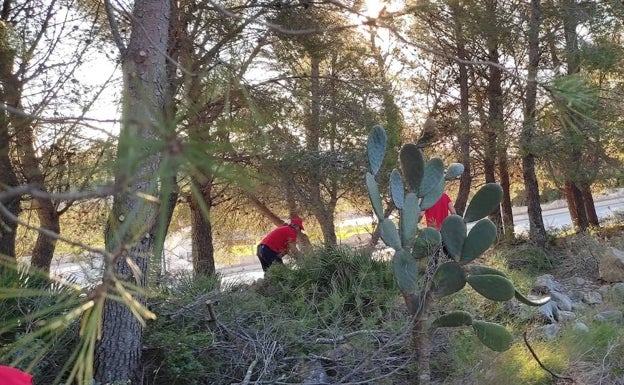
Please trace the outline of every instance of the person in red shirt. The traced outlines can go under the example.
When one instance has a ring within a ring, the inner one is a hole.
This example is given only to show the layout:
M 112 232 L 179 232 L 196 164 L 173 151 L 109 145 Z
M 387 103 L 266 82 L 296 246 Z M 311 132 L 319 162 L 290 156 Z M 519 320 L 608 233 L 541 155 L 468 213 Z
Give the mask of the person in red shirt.
M 267 271 L 270 266 L 274 263 L 283 263 L 282 258 L 284 255 L 288 254 L 292 247 L 296 246 L 297 236 L 300 230 L 304 230 L 303 223 L 301 218 L 296 217 L 291 219 L 289 224 L 285 224 L 276 228 L 264 237 L 257 247 L 257 256 L 261 263 L 263 271 Z
M 439 200 L 435 204 L 425 211 L 424 215 L 426 219 L 427 227 L 435 227 L 440 230 L 443 220 L 449 215 L 449 211 L 452 214 L 456 214 L 456 211 L 452 202 L 449 196 L 445 193 L 443 193 Z

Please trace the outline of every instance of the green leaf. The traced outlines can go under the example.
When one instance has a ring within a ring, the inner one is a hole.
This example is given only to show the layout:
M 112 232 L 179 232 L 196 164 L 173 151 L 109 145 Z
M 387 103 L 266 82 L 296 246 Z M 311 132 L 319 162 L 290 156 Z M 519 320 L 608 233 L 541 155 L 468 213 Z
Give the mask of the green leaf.
M 367 189 L 369 196 L 374 212 L 380 222 L 384 219 L 383 206 L 381 196 L 379 192 L 378 186 L 376 181 L 374 175 L 367 171 L 366 178 L 366 183 Z
M 488 218 L 483 218 L 476 223 L 468 234 L 463 245 L 460 258 L 460 263 L 466 264 L 477 258 L 489 248 L 493 244 L 496 239 L 497 233 L 496 225 Z
M 416 192 L 418 191 L 422 181 L 424 173 L 424 159 L 422 151 L 414 144 L 409 143 L 402 146 L 399 155 L 401 167 L 410 192 Z
M 502 326 L 498 324 L 479 320 L 474 320 L 472 325 L 478 339 L 487 347 L 495 351 L 502 352 L 507 350 L 510 348 L 513 341 L 513 335 Z
M 538 298 L 530 298 L 526 297 L 516 290 L 514 295 L 516 299 L 520 302 L 525 304 L 529 306 L 541 306 L 547 303 L 551 300 L 551 296 L 547 296 Z
M 427 193 L 422 199 L 420 205 L 422 210 L 426 210 L 435 204 L 440 198 L 444 190 L 445 183 L 443 179 L 440 179 L 438 185 Z
M 414 293 L 416 290 L 416 286 L 418 270 L 418 263 L 408 252 L 402 249 L 395 252 L 392 265 L 395 279 L 402 293 Z
M 401 212 L 401 231 L 402 243 L 405 247 L 409 247 L 413 244 L 416 234 L 416 230 L 418 221 L 419 213 L 418 199 L 415 193 L 410 192 L 406 195 L 404 208 Z
M 444 170 L 444 165 L 441 159 L 437 158 L 432 158 L 425 164 L 423 177 L 418 194 L 418 196 L 423 197 L 427 195 L 431 191 L 435 189 L 439 184 L 442 179 L 443 182 Z
M 398 231 L 394 222 L 390 218 L 386 218 L 381 222 L 380 233 L 381 237 L 384 242 L 389 246 L 398 251 L 398 250 L 402 249 L 401 240 Z
M 402 209 L 404 204 L 404 197 L 405 193 L 404 191 L 404 187 L 401 175 L 397 169 L 393 169 L 390 176 L 390 186 L 391 194 L 393 201 L 395 205 L 398 209 Z
M 485 217 L 498 208 L 502 199 L 503 193 L 502 187 L 497 183 L 487 183 L 479 189 L 470 202 L 465 212 L 464 217 L 465 222 L 467 223 L 475 221 Z
M 432 282 L 431 292 L 438 296 L 447 296 L 460 290 L 465 286 L 466 282 L 465 274 L 460 265 L 455 262 L 446 262 L 438 267 L 433 277 Z
M 445 180 L 451 180 L 456 178 L 460 176 L 464 171 L 464 165 L 460 163 L 453 163 L 449 165 L 449 166 L 444 177 Z
M 471 287 L 485 298 L 495 301 L 506 301 L 514 297 L 515 289 L 511 281 L 508 279 L 499 275 L 489 274 L 483 275 L 471 275 L 466 278 L 466 280 Z
M 369 134 L 367 142 L 367 152 L 370 168 L 373 175 L 377 174 L 380 168 L 384 158 L 386 150 L 387 138 L 384 128 L 378 125 L 375 125 Z
M 421 230 L 418 235 L 414 244 L 412 251 L 412 255 L 417 259 L 424 258 L 430 256 L 436 246 L 438 246 L 441 242 L 441 235 L 439 231 L 433 227 L 426 227 Z
M 441 233 L 442 239 L 447 251 L 450 255 L 452 257 L 457 260 L 461 254 L 464 242 L 466 238 L 466 233 L 467 229 L 466 225 L 461 217 L 457 215 L 450 215 L 442 222 Z
M 447 313 L 439 317 L 433 321 L 433 325 L 439 327 L 451 327 L 468 326 L 472 325 L 473 319 L 471 314 L 464 311 L 459 310 Z
M 499 275 L 503 277 L 508 277 L 504 273 L 500 271 L 490 267 L 481 265 L 476 265 L 472 264 L 472 265 L 465 266 L 469 274 L 474 275 Z

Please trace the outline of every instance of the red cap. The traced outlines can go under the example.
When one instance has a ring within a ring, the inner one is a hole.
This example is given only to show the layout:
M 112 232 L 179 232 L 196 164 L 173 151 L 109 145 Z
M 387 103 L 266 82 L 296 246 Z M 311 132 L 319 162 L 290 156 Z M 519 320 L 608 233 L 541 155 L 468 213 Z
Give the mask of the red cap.
M 295 217 L 291 219 L 290 223 L 296 225 L 302 230 L 304 230 L 303 223 L 302 219 L 298 217 Z

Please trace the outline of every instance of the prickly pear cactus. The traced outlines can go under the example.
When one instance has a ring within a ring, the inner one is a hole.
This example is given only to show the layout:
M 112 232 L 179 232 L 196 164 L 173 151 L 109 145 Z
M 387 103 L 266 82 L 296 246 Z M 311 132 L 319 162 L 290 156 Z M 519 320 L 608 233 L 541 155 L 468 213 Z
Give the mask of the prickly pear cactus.
M 419 214 L 436 203 L 444 191 L 445 181 L 455 179 L 463 173 L 464 167 L 459 163 L 454 163 L 445 168 L 443 162 L 438 157 L 425 162 L 421 144 L 406 144 L 399 150 L 400 170 L 392 170 L 389 183 L 390 196 L 399 213 L 398 225 L 388 217 L 384 217 L 383 201 L 376 178 L 381 167 L 386 151 L 387 139 L 384 127 L 376 126 L 370 132 L 367 143 L 367 152 L 370 168 L 366 175 L 366 184 L 373 210 L 379 222 L 381 237 L 385 244 L 394 249 L 392 265 L 395 279 L 411 314 L 425 320 L 428 304 L 437 298 L 455 293 L 468 285 L 485 298 L 495 301 L 506 301 L 515 297 L 521 302 L 530 306 L 540 306 L 548 301 L 549 296 L 535 301 L 528 299 L 516 290 L 512 282 L 501 272 L 488 267 L 473 264 L 497 239 L 497 227 L 487 216 L 500 204 L 503 192 L 501 186 L 495 183 L 484 184 L 473 196 L 463 216 L 450 215 L 443 222 L 440 231 L 432 227 L 418 228 Z M 439 317 L 431 323 L 435 327 L 447 327 L 470 326 L 483 344 L 496 351 L 504 351 L 510 347 L 513 337 L 502 325 L 475 319 L 466 311 L 453 311 Z M 476 222 L 468 233 L 466 224 Z M 418 267 L 421 263 L 426 265 L 423 270 Z

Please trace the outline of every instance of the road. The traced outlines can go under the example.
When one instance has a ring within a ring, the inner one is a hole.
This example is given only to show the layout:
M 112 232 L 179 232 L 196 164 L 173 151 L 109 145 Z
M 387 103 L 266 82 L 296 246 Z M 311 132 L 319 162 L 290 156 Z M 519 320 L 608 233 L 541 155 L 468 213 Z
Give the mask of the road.
M 165 255 L 166 271 L 172 272 L 191 271 L 190 254 L 191 247 L 189 234 L 179 233 L 168 238 Z M 222 275 L 222 282 L 228 284 L 253 282 L 264 275 L 256 258 L 252 255 L 246 259 L 246 263 L 232 266 L 217 266 L 217 271 Z M 74 278 L 79 285 L 83 285 L 89 282 L 96 282 L 101 277 L 100 266 L 87 266 L 76 263 L 58 263 L 51 266 L 52 273 L 62 279 Z M 561 229 L 567 227 L 571 227 L 572 223 L 567 207 L 546 208 L 542 211 L 545 227 L 549 230 Z M 595 201 L 595 206 L 599 218 L 603 219 L 612 216 L 618 212 L 624 212 L 624 197 L 613 197 L 607 199 Z M 514 216 L 515 230 L 517 234 L 528 231 L 529 223 L 526 209 L 520 209 Z M 349 220 L 349 224 L 362 223 L 371 223 L 371 217 L 362 217 Z

